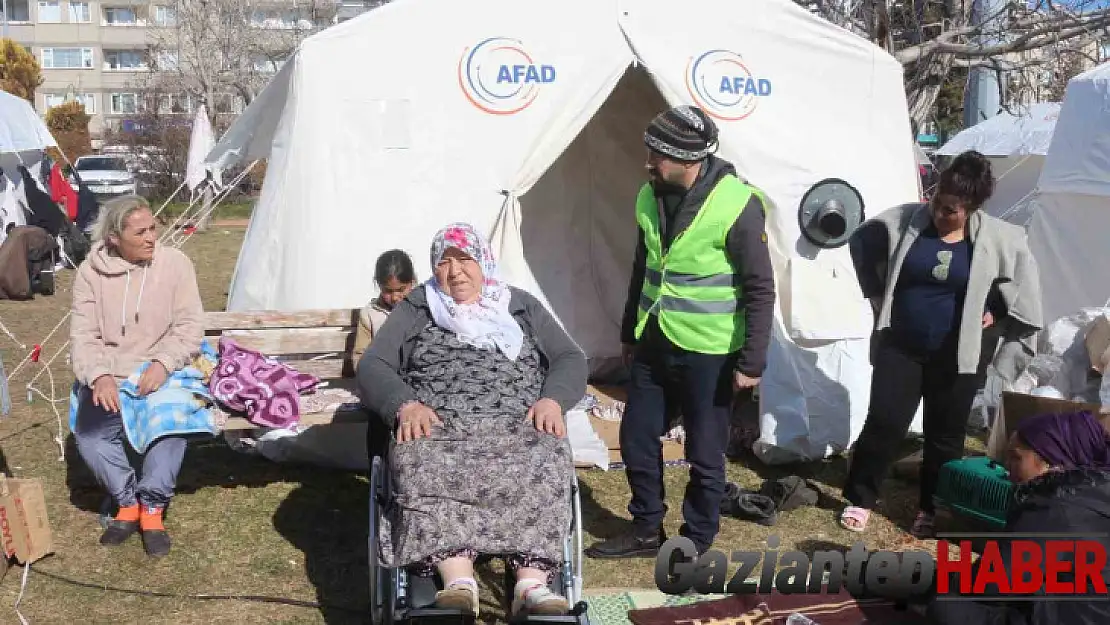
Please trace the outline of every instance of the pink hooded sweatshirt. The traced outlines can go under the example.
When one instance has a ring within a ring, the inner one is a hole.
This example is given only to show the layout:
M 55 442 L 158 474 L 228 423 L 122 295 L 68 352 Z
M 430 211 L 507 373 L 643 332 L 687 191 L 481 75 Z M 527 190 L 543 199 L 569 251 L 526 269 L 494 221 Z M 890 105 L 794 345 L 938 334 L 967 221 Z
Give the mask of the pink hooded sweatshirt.
M 199 351 L 204 332 L 204 314 L 193 262 L 179 250 L 157 244 L 151 263 L 133 264 L 107 251 L 103 242 L 98 242 L 78 270 L 73 285 L 71 328 L 71 358 L 74 374 L 80 383 L 90 386 L 100 375 L 111 374 L 119 380 L 131 376 L 143 362 L 158 361 L 170 372 L 183 368 Z

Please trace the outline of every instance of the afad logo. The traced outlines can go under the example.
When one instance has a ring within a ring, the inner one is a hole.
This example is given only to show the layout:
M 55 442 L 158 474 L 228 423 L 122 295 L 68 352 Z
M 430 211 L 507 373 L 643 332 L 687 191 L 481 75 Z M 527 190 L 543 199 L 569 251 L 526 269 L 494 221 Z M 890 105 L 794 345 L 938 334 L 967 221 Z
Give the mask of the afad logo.
M 739 54 L 726 50 L 711 50 L 697 57 L 691 57 L 686 72 L 687 89 L 696 104 L 710 115 L 723 121 L 739 121 L 751 115 L 757 107 L 760 99 L 770 96 L 772 92 L 771 80 L 754 75 L 749 69 Z
M 519 40 L 502 37 L 493 37 L 465 49 L 459 61 L 458 72 L 459 85 L 467 99 L 477 108 L 487 113 L 498 115 L 511 115 L 524 110 L 534 102 L 545 85 L 553 83 L 556 78 L 555 66 L 537 64 Z

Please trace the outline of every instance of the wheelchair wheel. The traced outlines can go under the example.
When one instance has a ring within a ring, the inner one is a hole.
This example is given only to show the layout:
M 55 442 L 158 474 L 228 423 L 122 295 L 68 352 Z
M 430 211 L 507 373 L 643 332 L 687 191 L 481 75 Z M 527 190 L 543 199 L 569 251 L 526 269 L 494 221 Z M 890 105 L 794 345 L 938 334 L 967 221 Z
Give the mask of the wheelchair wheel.
M 389 571 L 381 566 L 378 535 L 382 501 L 385 492 L 383 478 L 382 458 L 376 456 L 372 462 L 370 477 L 369 525 L 368 540 L 368 562 L 371 621 L 372 625 L 391 625 L 394 621 L 394 603 L 391 599 L 393 592 L 393 581 Z

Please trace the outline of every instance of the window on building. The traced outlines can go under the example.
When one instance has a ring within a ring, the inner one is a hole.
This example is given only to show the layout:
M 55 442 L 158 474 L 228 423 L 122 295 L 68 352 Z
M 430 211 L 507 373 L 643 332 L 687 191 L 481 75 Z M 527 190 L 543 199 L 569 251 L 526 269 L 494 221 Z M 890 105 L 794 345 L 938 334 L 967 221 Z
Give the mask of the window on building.
M 86 114 L 92 115 L 96 114 L 96 98 L 95 94 L 90 93 L 76 94 L 72 98 L 81 102 L 84 106 Z M 45 102 L 47 111 L 56 106 L 63 104 L 68 100 L 66 94 L 45 94 Z
M 216 113 L 223 114 L 241 114 L 244 108 L 242 98 L 234 94 L 226 93 L 219 93 L 214 95 L 214 102 L 211 107 Z
M 42 68 L 47 69 L 93 69 L 93 50 L 89 48 L 42 48 Z
M 89 2 L 85 1 L 80 1 L 70 0 L 69 5 L 69 21 L 72 23 L 91 23 L 91 15 Z
M 176 16 L 174 8 L 169 6 L 155 6 L 153 9 L 154 23 L 159 26 L 168 27 L 176 26 Z
M 137 24 L 137 17 L 134 8 L 114 7 L 104 7 L 104 21 L 106 25 L 119 26 L 132 26 Z
M 256 53 L 252 58 L 252 67 L 254 71 L 264 74 L 272 74 L 278 72 L 285 63 L 285 59 L 281 58 L 275 58 L 263 53 Z
M 158 97 L 158 112 L 161 114 L 183 114 L 192 112 L 192 102 L 191 97 L 187 94 L 163 94 Z
M 138 110 L 138 98 L 136 93 L 110 93 L 110 112 L 113 114 L 135 114 Z
M 61 23 L 62 13 L 60 4 L 60 0 L 39 0 L 38 5 L 38 23 Z
M 104 50 L 104 70 L 128 70 L 132 71 L 141 70 L 146 68 L 145 57 L 145 52 L 134 50 Z
M 7 0 L 6 5 L 8 14 L 7 17 L 8 22 L 31 22 L 30 11 L 30 0 Z M 0 15 L 3 15 L 3 4 L 0 4 Z

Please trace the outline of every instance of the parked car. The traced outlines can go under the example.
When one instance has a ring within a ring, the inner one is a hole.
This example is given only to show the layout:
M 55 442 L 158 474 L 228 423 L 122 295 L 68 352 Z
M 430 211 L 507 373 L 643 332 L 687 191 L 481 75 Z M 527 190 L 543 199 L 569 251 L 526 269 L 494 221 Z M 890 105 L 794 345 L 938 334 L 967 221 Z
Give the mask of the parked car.
M 128 194 L 135 194 L 138 189 L 137 176 L 125 157 L 119 156 L 90 155 L 81 157 L 74 162 L 74 166 L 82 180 L 97 197 L 101 201 Z M 71 184 L 76 184 L 76 180 L 71 180 Z

